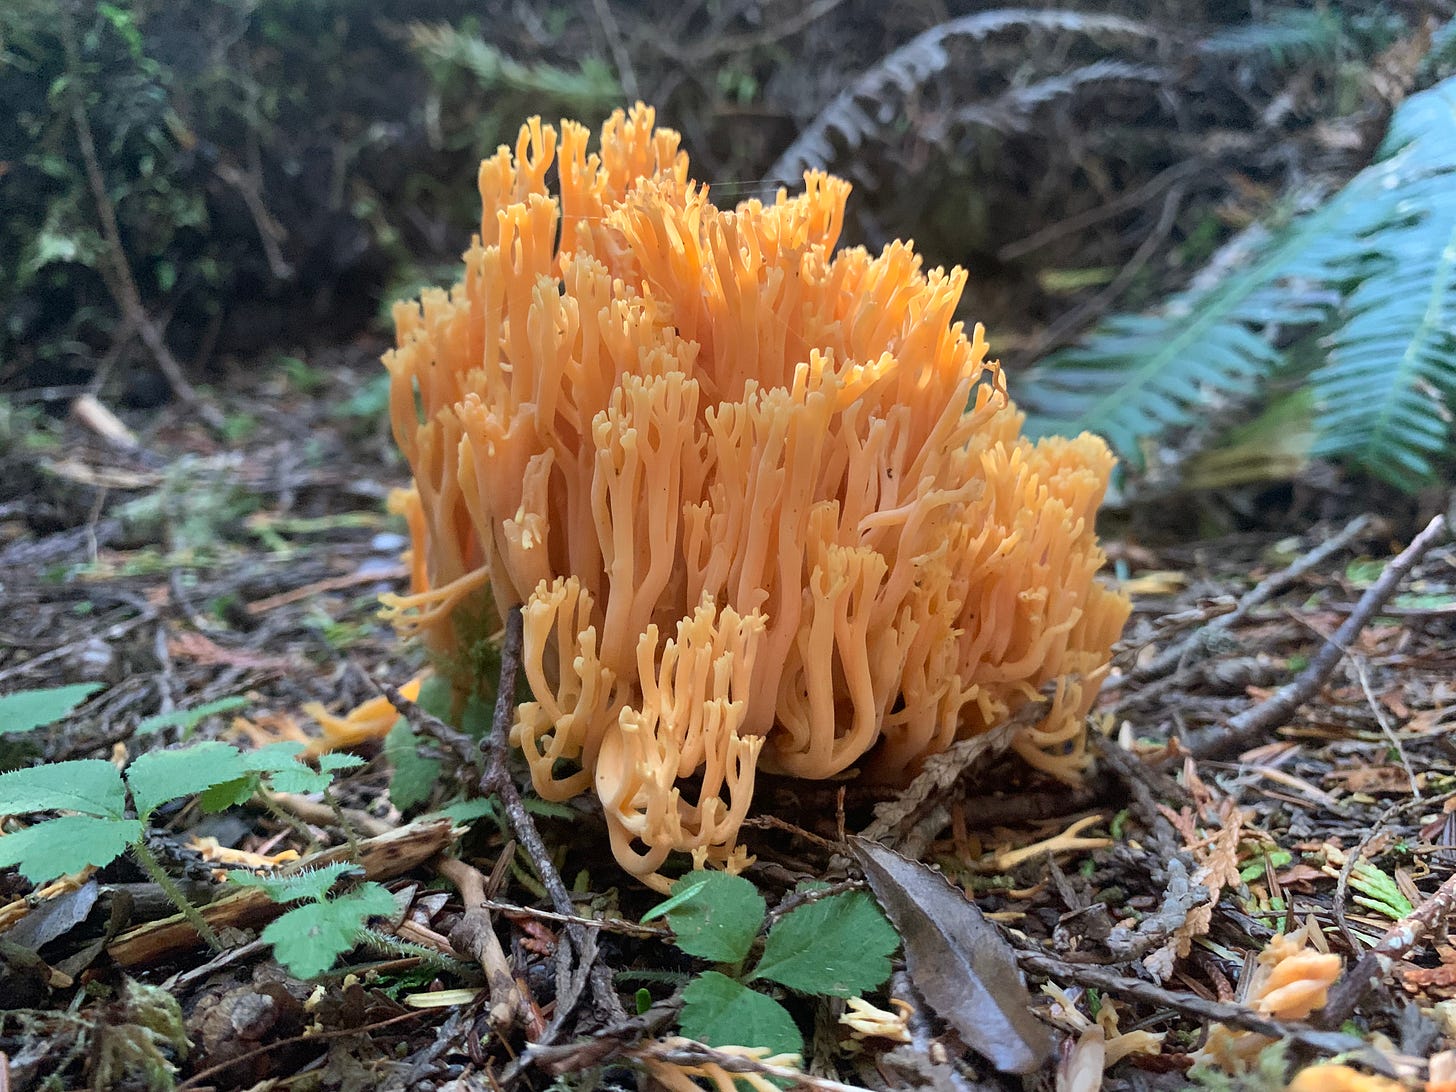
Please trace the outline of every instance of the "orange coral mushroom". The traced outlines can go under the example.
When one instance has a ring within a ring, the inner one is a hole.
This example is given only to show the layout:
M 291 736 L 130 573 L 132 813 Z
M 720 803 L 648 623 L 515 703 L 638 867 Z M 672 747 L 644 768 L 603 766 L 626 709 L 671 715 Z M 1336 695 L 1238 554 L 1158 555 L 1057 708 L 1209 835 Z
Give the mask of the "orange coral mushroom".
M 395 502 L 411 525 L 413 589 L 390 604 L 404 632 L 420 634 L 449 672 L 462 643 L 480 635 L 486 585 L 498 609 L 524 607 L 524 664 L 535 700 L 520 707 L 514 731 L 542 796 L 561 800 L 594 786 L 606 809 L 618 859 L 651 882 L 669 851 L 692 850 L 711 862 L 731 863 L 757 768 L 821 779 L 858 766 L 880 777 L 902 778 L 930 753 L 997 725 L 1028 702 L 1046 702 L 1046 716 L 1016 744 L 1028 761 L 1070 779 L 1081 765 L 1085 717 L 1129 608 L 1094 578 L 1103 560 L 1092 525 L 1113 461 L 1097 438 L 1027 442 L 978 325 L 969 336 L 954 318 L 966 274 L 923 269 L 910 244 L 835 252 L 849 185 L 811 171 L 802 194 L 720 211 L 688 176 L 678 137 L 641 105 L 606 122 L 596 153 L 583 126 L 530 123 L 480 169 L 483 220 L 459 285 L 397 308 L 398 347 L 388 355 L 393 430 L 414 474 L 414 489 Z M 695 804 L 682 791 L 700 777 Z M 560 197 L 546 188 L 555 165 Z

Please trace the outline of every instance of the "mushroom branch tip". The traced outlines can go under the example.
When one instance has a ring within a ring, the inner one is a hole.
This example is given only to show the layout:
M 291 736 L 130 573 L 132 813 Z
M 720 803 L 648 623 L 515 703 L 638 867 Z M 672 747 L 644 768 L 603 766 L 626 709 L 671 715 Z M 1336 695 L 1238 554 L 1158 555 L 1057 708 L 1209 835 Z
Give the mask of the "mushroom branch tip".
M 661 864 L 676 850 L 728 868 L 747 860 L 737 840 L 759 770 L 818 779 L 857 769 L 879 779 L 903 779 L 953 742 L 991 730 L 1034 701 L 1046 708 L 1015 744 L 1028 762 L 1071 781 L 1084 763 L 1085 719 L 1130 608 L 1127 599 L 1095 578 L 1104 560 L 1093 525 L 1114 462 L 1103 441 L 1088 435 L 1029 442 L 979 326 L 956 321 L 965 272 L 925 269 L 910 243 L 836 249 L 850 186 L 822 172 L 806 172 L 803 192 L 719 209 L 690 177 L 679 137 L 641 104 L 606 121 L 594 149 L 585 126 L 532 119 L 479 168 L 483 215 L 458 284 L 396 307 L 397 347 L 387 354 L 392 428 L 414 480 L 391 504 L 409 523 L 411 591 L 386 603 L 402 632 L 420 637 L 461 692 L 474 687 L 467 650 L 517 604 L 524 610 L 524 668 L 534 699 L 520 706 L 513 732 L 541 796 L 559 800 L 592 790 L 601 798 L 618 861 L 659 887 Z

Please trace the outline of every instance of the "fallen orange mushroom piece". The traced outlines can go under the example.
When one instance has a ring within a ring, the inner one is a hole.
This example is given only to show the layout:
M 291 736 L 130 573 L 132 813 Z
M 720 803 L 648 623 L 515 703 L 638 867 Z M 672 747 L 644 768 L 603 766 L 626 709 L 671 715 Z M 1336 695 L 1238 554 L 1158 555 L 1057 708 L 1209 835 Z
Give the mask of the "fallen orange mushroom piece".
M 955 322 L 965 272 L 923 269 L 910 243 L 835 251 L 850 186 L 821 172 L 806 173 L 804 193 L 719 210 L 690 178 L 678 137 L 641 104 L 606 121 L 596 152 L 583 125 L 529 123 L 479 169 L 483 216 L 459 285 L 396 307 L 397 348 L 388 354 L 393 432 L 413 472 L 413 487 L 393 499 L 411 529 L 411 592 L 386 600 L 402 633 L 421 637 L 462 696 L 475 687 L 468 650 L 518 604 L 524 610 L 524 667 L 534 699 L 519 708 L 513 732 L 541 796 L 558 801 L 593 789 L 602 800 L 618 861 L 660 889 L 665 858 L 677 850 L 724 867 L 743 862 L 737 834 L 751 803 L 756 770 L 825 779 L 856 768 L 878 779 L 903 779 L 952 742 L 990 730 L 1032 701 L 1046 712 L 1014 745 L 1027 762 L 1071 781 L 1085 762 L 1085 720 L 1130 604 L 1094 577 L 1104 559 L 1092 527 L 1114 460 L 1096 437 L 1027 441 L 981 330 Z
M 342 716 L 330 714 L 320 702 L 308 702 L 301 709 L 320 725 L 322 736 L 308 739 L 305 754 L 311 757 L 328 751 L 344 749 L 384 737 L 398 721 L 400 715 L 388 698 L 381 696 L 366 701 Z M 422 685 L 429 672 L 422 672 L 399 688 L 400 695 L 412 702 L 418 700 Z

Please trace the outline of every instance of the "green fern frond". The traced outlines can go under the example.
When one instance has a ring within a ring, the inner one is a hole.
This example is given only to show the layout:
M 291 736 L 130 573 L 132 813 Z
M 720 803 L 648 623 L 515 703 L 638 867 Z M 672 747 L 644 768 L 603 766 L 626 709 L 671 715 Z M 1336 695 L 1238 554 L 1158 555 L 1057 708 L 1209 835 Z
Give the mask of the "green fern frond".
M 1377 269 L 1364 279 L 1345 302 L 1342 324 L 1332 337 L 1328 359 L 1313 375 L 1317 403 L 1315 455 L 1346 458 L 1399 488 L 1415 488 L 1435 476 L 1434 460 L 1450 449 L 1452 405 L 1456 405 L 1456 173 L 1444 171 L 1401 187 L 1391 209 L 1403 222 L 1385 226 L 1374 236 L 1382 250 Z M 1445 140 L 1456 147 L 1456 117 Z
M 1310 376 L 1316 398 L 1314 455 L 1344 458 L 1405 489 L 1431 478 L 1435 458 L 1450 451 L 1452 406 L 1456 406 L 1456 77 L 1408 99 L 1395 114 L 1374 163 L 1322 206 L 1270 236 L 1246 268 L 1216 277 L 1214 287 L 1185 290 L 1156 314 L 1109 318 L 1081 345 L 1056 354 L 1029 371 L 1016 392 L 1033 434 L 1099 432 L 1134 466 L 1143 466 L 1141 446 L 1166 431 L 1206 420 L 1231 400 L 1247 396 L 1289 362 L 1269 332 L 1334 320 L 1322 362 Z
M 1115 316 L 1105 321 L 1084 344 L 1061 351 L 1027 372 L 1015 393 L 1028 414 L 1027 429 L 1032 435 L 1099 433 L 1131 464 L 1142 467 L 1141 441 L 1173 428 L 1188 426 L 1207 417 L 1209 406 L 1249 396 L 1283 360 L 1268 332 L 1272 327 L 1308 324 L 1323 318 L 1333 299 L 1322 286 L 1349 274 L 1340 264 L 1347 256 L 1325 245 L 1330 233 L 1347 214 L 1347 201 L 1335 200 L 1299 220 L 1269 242 L 1249 267 L 1220 279 L 1212 288 L 1196 287 L 1177 295 L 1155 315 Z

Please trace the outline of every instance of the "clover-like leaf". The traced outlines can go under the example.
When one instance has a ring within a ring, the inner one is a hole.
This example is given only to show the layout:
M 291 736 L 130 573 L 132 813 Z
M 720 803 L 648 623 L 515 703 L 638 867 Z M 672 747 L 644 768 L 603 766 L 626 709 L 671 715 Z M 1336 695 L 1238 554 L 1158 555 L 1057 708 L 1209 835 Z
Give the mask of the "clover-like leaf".
M 770 930 L 762 957 L 753 972 L 752 979 L 766 978 L 804 993 L 846 997 L 855 996 L 879 986 L 890 976 L 890 958 L 899 944 L 899 936 L 872 899 L 860 891 L 836 894 L 793 909 Z
M 143 828 L 138 820 L 82 815 L 73 815 L 46 821 L 16 832 L 0 836 L 0 868 L 17 866 L 21 875 L 37 886 L 67 874 L 78 872 L 89 866 L 102 867 L 124 853 L 127 847 L 142 838 Z
M 0 774 L 0 814 L 18 815 L 51 810 L 72 811 L 94 816 L 121 819 L 125 813 L 125 789 L 119 772 L 111 763 L 98 759 L 84 759 L 43 765 Z
M 767 1048 L 770 1054 L 802 1053 L 803 1045 L 802 1035 L 789 1012 L 774 999 L 750 989 L 734 979 L 715 971 L 708 971 L 701 975 L 684 990 L 680 1026 L 684 1035 L 710 1046 L 734 1045 Z

